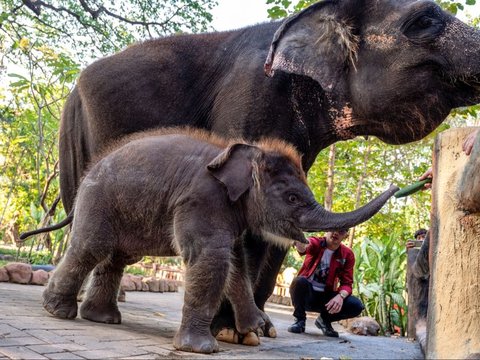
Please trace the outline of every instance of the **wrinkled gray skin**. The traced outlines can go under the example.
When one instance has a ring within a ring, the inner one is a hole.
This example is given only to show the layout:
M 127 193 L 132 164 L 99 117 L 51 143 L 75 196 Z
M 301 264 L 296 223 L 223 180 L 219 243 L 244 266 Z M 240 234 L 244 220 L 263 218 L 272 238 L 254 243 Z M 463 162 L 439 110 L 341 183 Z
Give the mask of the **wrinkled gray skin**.
M 108 323 L 120 323 L 121 317 L 115 300 L 125 265 L 137 261 L 144 255 L 166 256 L 181 255 L 186 265 L 184 306 L 181 326 L 174 339 L 174 347 L 180 350 L 207 353 L 218 351 L 218 345 L 210 330 L 210 325 L 224 294 L 234 308 L 236 328 L 240 334 L 245 334 L 264 325 L 268 318 L 255 304 L 250 281 L 246 270 L 241 235 L 247 228 L 273 242 L 288 247 L 294 240 L 306 242 L 302 231 L 317 231 L 356 225 L 374 215 L 398 188 L 394 186 L 360 210 L 345 214 L 333 214 L 322 208 L 315 200 L 307 184 L 298 154 L 286 143 L 273 141 L 256 146 L 238 143 L 227 146 L 219 141 L 206 140 L 208 136 L 195 136 L 184 134 L 157 134 L 134 140 L 114 151 L 94 165 L 80 185 L 75 207 L 71 242 L 66 254 L 44 291 L 44 308 L 59 318 L 75 318 L 77 314 L 77 294 L 83 281 L 89 272 L 93 270 L 93 275 L 80 311 L 82 317 L 89 320 Z
M 226 137 L 240 137 L 253 141 L 265 136 L 280 138 L 292 143 L 301 153 L 304 171 L 309 169 L 319 151 L 335 142 L 361 135 L 374 135 L 389 143 L 402 144 L 423 138 L 441 123 L 452 108 L 479 103 L 480 33 L 444 12 L 433 1 L 393 0 L 339 0 L 320 2 L 282 22 L 268 23 L 228 32 L 193 35 L 183 35 L 148 41 L 129 47 L 124 51 L 96 62 L 85 69 L 66 105 L 62 118 L 60 136 L 60 176 L 62 199 L 67 212 L 71 209 L 80 180 L 90 159 L 111 141 L 133 132 L 160 126 L 189 125 L 206 129 Z M 269 245 L 253 234 L 247 234 L 245 246 L 256 304 L 262 309 L 273 289 L 285 252 L 277 247 Z M 214 334 L 223 326 L 233 326 L 231 309 L 225 302 L 211 327 Z M 268 335 L 269 322 L 263 332 Z

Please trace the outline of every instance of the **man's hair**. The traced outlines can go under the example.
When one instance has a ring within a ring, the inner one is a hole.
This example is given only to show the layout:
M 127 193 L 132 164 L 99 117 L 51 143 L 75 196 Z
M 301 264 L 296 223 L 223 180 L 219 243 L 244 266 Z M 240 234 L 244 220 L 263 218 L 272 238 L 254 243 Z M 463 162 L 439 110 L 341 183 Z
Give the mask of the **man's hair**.
M 417 238 L 417 236 L 426 234 L 427 232 L 427 230 L 422 228 L 420 229 L 418 229 L 414 234 L 414 238 Z

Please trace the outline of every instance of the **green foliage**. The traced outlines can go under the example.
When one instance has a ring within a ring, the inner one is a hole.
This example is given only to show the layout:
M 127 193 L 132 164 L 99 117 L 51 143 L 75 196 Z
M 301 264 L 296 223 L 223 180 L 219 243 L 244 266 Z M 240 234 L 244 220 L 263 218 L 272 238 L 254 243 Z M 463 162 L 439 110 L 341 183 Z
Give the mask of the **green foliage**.
M 134 0 L 120 2 L 108 1 L 82 1 L 60 0 L 53 3 L 49 1 L 22 1 L 0 0 L 0 238 L 4 238 L 3 232 L 10 228 L 21 232 L 62 220 L 65 216 L 63 211 L 55 211 L 55 201 L 59 193 L 57 162 L 58 156 L 57 139 L 60 116 L 63 105 L 79 74 L 81 67 L 95 58 L 115 52 L 138 40 L 184 32 L 195 32 L 209 30 L 212 17 L 210 10 L 217 4 L 217 0 L 168 0 L 160 2 L 149 2 Z M 27 240 L 23 246 L 30 249 L 28 256 L 31 261 L 58 261 L 66 245 L 65 230 L 60 230 L 45 236 L 38 236 Z M 35 252 L 40 247 L 48 248 L 49 256 Z
M 399 240 L 396 234 L 383 236 L 379 238 L 367 237 L 356 243 L 353 249 L 356 258 L 354 287 L 356 293 L 365 305 L 367 315 L 375 318 L 380 325 L 383 334 L 391 334 L 395 332 L 395 327 L 399 327 L 401 335 L 405 335 L 407 315 L 407 308 L 404 296 L 406 283 L 406 274 L 405 270 L 406 260 L 406 248 Z
M 318 0 L 297 0 L 296 2 L 288 0 L 267 0 L 266 3 L 272 6 L 267 10 L 270 18 L 275 19 L 280 19 L 299 11 L 309 6 L 314 3 L 318 2 Z M 476 4 L 476 0 L 464 0 L 460 1 L 450 0 L 435 0 L 443 9 L 455 15 L 460 11 L 466 10 L 465 5 L 472 6 Z
M 295 2 L 287 0 L 267 0 L 266 4 L 271 4 L 272 6 L 267 10 L 268 14 L 271 19 L 278 19 L 283 18 L 293 13 L 297 12 L 310 5 L 318 1 L 315 0 L 300 0 Z
M 9 73 L 11 81 L 8 85 L 8 94 L 0 98 L 0 223 L 15 221 L 20 222 L 20 231 L 25 231 L 28 227 L 37 225 L 43 216 L 38 211 L 46 212 L 46 208 L 39 208 L 43 198 L 43 206 L 48 207 L 54 200 L 58 193 L 58 184 L 56 164 L 58 156 L 57 142 L 58 124 L 63 103 L 79 71 L 79 66 L 64 53 L 58 53 L 40 43 L 35 44 L 24 38 L 12 45 L 9 55 L 13 56 L 26 65 L 25 74 Z M 39 207 L 35 212 L 32 207 Z
M 125 270 L 125 272 L 133 275 L 146 276 L 148 275 L 146 271 L 138 267 L 132 266 L 127 266 Z
M 280 272 L 281 274 L 287 267 L 292 267 L 298 270 L 301 266 L 303 262 L 303 257 L 299 255 L 296 249 L 292 247 L 292 248 L 289 249 L 281 267 Z
M 0 254 L 13 256 L 14 260 L 10 261 L 2 260 L 5 264 L 17 260 L 29 263 L 30 264 L 40 265 L 47 264 L 51 264 L 52 256 L 49 251 L 45 249 L 41 250 L 30 251 L 30 245 L 23 247 L 19 249 L 9 248 L 11 247 L 0 246 Z
M 49 1 L 31 1 L 15 2 L 7 0 L 0 0 L 0 29 L 5 28 L 8 35 L 14 33 L 16 38 L 32 38 L 50 47 L 63 47 L 71 49 L 81 58 L 93 58 L 115 52 L 134 41 L 183 32 L 195 32 L 208 30 L 212 17 L 210 12 L 217 3 L 217 0 L 188 0 L 141 1 L 137 0 L 121 1 L 101 1 L 97 0 L 85 1 L 59 0 L 53 3 Z
M 0 254 L 4 255 L 8 255 L 15 256 L 17 255 L 17 250 L 12 248 L 0 246 Z
M 365 177 L 360 194 L 360 204 L 364 204 L 384 190 L 392 183 L 402 187 L 415 181 L 426 170 L 431 166 L 431 157 L 433 134 L 420 142 L 402 146 L 387 145 L 372 137 L 367 140 L 360 138 L 351 141 L 336 143 L 336 155 L 334 180 L 335 184 L 333 196 L 333 210 L 337 212 L 352 211 L 356 206 L 355 194 L 360 177 L 365 173 Z M 384 234 L 394 231 L 403 234 L 404 239 L 420 227 L 428 227 L 429 220 L 430 192 L 422 191 L 406 198 L 390 200 L 378 214 L 367 222 L 356 227 L 356 233 L 357 237 L 367 236 L 380 237 Z M 327 178 L 328 152 L 326 148 L 317 158 L 308 175 L 308 180 L 317 200 L 321 202 L 324 200 Z M 368 158 L 364 158 L 368 150 Z M 364 164 L 366 159 L 366 169 Z

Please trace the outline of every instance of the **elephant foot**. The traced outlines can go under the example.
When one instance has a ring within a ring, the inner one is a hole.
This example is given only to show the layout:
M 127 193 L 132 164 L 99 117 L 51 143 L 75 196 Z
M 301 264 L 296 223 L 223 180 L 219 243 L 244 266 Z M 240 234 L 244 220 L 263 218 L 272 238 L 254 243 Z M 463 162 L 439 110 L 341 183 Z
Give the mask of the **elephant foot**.
M 219 341 L 236 344 L 239 344 L 251 346 L 257 346 L 260 344 L 260 340 L 257 334 L 253 331 L 248 332 L 247 334 L 243 335 L 234 329 L 230 328 L 225 328 L 220 330 L 216 336 L 216 339 Z
M 43 293 L 43 308 L 51 314 L 56 317 L 64 319 L 72 319 L 76 318 L 78 308 L 75 295 L 68 296 L 56 294 L 52 292 L 47 288 Z
M 177 333 L 174 338 L 173 345 L 177 350 L 189 352 L 210 354 L 219 351 L 219 347 L 217 342 L 215 338 L 209 333 L 203 335 L 195 334 L 190 331 L 186 329 L 180 329 Z
M 121 324 L 121 314 L 116 304 L 94 304 L 94 302 L 86 300 L 82 304 L 80 308 L 80 316 L 84 319 L 92 321 L 101 323 L 114 324 Z
M 235 327 L 240 334 L 247 334 L 254 331 L 256 332 L 258 328 L 262 328 L 267 323 L 264 319 L 264 313 L 254 306 L 249 309 L 244 309 L 244 311 L 238 312 L 238 316 L 236 316 L 236 322 Z
M 263 336 L 272 338 L 276 338 L 277 337 L 277 333 L 275 328 L 268 315 L 263 311 L 259 310 L 261 315 L 264 322 L 264 325 L 258 328 L 257 331 L 258 336 Z
M 266 337 L 275 338 L 277 337 L 277 333 L 275 328 L 273 326 L 269 328 L 265 334 L 263 328 L 259 328 L 257 331 L 259 337 Z

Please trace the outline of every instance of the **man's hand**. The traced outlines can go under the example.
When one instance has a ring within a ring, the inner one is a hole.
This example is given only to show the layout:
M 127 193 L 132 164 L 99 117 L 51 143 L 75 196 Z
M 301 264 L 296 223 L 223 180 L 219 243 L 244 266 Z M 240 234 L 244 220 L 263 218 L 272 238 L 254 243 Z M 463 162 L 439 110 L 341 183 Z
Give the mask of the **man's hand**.
M 420 181 L 428 178 L 432 178 L 433 176 L 432 168 L 430 168 L 423 174 L 422 174 L 418 180 Z M 424 189 L 430 189 L 432 185 L 431 183 L 427 183 L 424 185 Z
M 469 135 L 467 137 L 464 141 L 462 148 L 466 155 L 470 155 L 476 138 L 478 134 L 479 130 L 478 129 L 474 131 Z
M 309 245 L 309 242 L 308 244 L 297 242 L 299 241 L 295 241 L 294 244 L 295 247 L 298 252 L 302 254 L 306 252 L 306 250 Z
M 325 305 L 327 310 L 330 314 L 334 314 L 340 312 L 341 309 L 343 305 L 343 301 L 344 299 L 338 294 L 334 297 Z
M 415 245 L 414 241 L 410 240 L 406 242 L 406 247 L 407 249 L 414 248 L 415 246 Z

